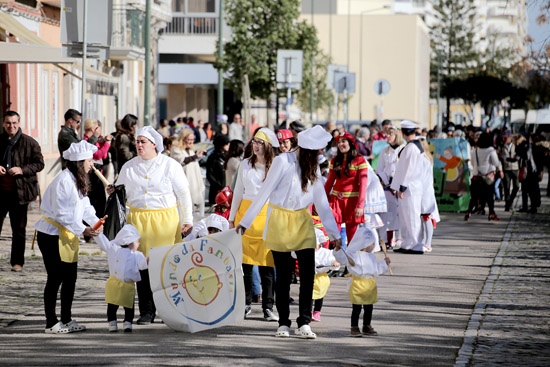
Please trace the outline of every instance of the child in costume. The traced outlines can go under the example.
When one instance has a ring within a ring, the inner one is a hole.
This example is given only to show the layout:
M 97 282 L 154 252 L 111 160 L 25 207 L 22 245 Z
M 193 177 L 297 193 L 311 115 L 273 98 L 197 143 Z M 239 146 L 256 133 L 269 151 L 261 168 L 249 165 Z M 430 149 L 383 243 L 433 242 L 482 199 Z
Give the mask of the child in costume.
M 334 256 L 333 251 L 323 247 L 323 243 L 327 240 L 325 234 L 319 229 L 315 228 L 315 232 L 317 241 L 317 247 L 315 251 L 315 272 L 313 294 L 314 309 L 312 313 L 312 321 L 321 321 L 321 310 L 323 302 L 323 299 L 330 285 L 330 279 L 326 272 L 331 269 L 334 270 L 339 270 L 339 265 Z
M 361 224 L 357 230 L 354 237 L 348 246 L 346 252 L 354 260 L 355 265 L 351 266 L 346 256 L 342 250 L 335 251 L 334 255 L 337 261 L 341 264 L 346 264 L 351 277 L 348 287 L 349 293 L 349 299 L 352 304 L 351 327 L 350 336 L 357 337 L 364 335 L 377 335 L 371 324 L 373 308 L 373 304 L 378 301 L 377 292 L 377 286 L 373 276 L 382 274 L 388 271 L 388 265 L 391 260 L 387 257 L 381 261 L 377 261 L 376 256 L 372 254 L 375 244 L 373 231 Z M 364 311 L 362 331 L 359 328 L 359 318 L 362 307 Z
M 229 229 L 229 222 L 223 216 L 216 214 L 212 214 L 207 217 L 199 221 L 194 224 L 192 232 L 187 236 L 183 240 L 184 242 L 193 240 L 212 234 L 225 231 Z
M 143 253 L 138 251 L 140 235 L 135 227 L 130 224 L 126 224 L 118 233 L 113 241 L 109 241 L 105 235 L 101 234 L 97 237 L 97 241 L 102 251 L 106 252 L 108 256 L 109 269 L 110 275 L 105 288 L 105 299 L 108 304 L 107 309 L 107 315 L 109 326 L 109 331 L 114 332 L 118 331 L 117 320 L 116 313 L 120 305 L 124 307 L 125 315 L 123 324 L 124 332 L 131 332 L 134 315 L 135 282 L 141 281 L 141 277 L 139 271 L 147 269 L 147 261 Z
M 231 205 L 232 203 L 233 193 L 230 187 L 226 186 L 216 195 L 215 199 L 216 203 L 214 207 L 214 214 L 220 215 L 226 219 L 229 219 Z
M 387 213 L 387 202 L 383 187 L 381 183 L 380 178 L 376 175 L 369 162 L 367 160 L 367 167 L 368 171 L 367 178 L 367 186 L 364 210 L 365 216 L 365 226 L 371 229 L 375 238 L 374 242 L 375 244 L 373 252 L 380 251 L 379 240 L 377 229 L 384 227 L 384 223 L 378 213 Z

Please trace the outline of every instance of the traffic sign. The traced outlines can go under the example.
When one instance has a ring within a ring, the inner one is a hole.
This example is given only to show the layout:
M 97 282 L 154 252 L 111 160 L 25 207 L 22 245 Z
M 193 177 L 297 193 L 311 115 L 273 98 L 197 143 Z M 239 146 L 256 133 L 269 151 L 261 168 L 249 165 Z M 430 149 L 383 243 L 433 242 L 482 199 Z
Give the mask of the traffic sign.
M 378 79 L 374 84 L 374 92 L 379 95 L 383 96 L 389 93 L 390 89 L 390 84 L 387 80 L 383 79 Z

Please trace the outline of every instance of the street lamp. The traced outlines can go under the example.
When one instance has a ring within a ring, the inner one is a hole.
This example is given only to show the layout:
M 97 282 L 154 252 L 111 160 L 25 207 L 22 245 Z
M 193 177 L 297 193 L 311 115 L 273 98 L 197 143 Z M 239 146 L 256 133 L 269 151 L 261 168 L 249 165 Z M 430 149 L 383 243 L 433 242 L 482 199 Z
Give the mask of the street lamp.
M 388 9 L 392 6 L 388 5 L 384 5 L 383 7 L 374 9 L 365 10 L 360 13 L 360 50 L 359 48 L 360 60 L 359 62 L 360 66 L 360 89 L 359 112 L 359 120 L 362 121 L 363 89 L 363 72 L 362 74 L 363 68 L 363 15 L 369 13 L 385 9 Z M 349 33 L 348 35 L 348 41 L 349 39 Z

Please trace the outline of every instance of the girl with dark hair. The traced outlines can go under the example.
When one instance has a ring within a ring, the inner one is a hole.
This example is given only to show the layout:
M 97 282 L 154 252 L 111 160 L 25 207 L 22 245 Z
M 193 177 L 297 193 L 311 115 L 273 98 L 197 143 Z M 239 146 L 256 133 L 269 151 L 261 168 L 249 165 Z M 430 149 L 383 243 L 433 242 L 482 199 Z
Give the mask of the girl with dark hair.
M 230 228 L 239 223 L 251 204 L 265 180 L 275 156 L 274 149 L 278 148 L 279 144 L 274 132 L 267 128 L 262 128 L 256 133 L 251 141 L 252 149 L 251 157 L 244 159 L 239 168 L 235 187 L 233 193 L 233 199 L 229 216 Z M 253 288 L 252 281 L 253 265 L 258 265 L 262 288 L 262 307 L 264 314 L 264 319 L 268 321 L 277 321 L 278 317 L 273 313 L 274 297 L 274 265 L 272 253 L 266 247 L 263 235 L 266 217 L 267 205 L 264 205 L 260 213 L 255 219 L 250 228 L 242 238 L 243 246 L 243 268 L 246 297 L 245 318 L 251 311 L 251 306 L 253 298 Z
M 246 233 L 269 200 L 266 216 L 266 224 L 263 235 L 267 249 L 271 250 L 277 273 L 276 292 L 276 303 L 280 319 L 276 337 L 289 337 L 291 325 L 289 303 L 291 276 L 290 262 L 292 250 L 296 253 L 300 270 L 299 315 L 297 319 L 298 328 L 294 331 L 299 338 L 312 339 L 317 338 L 310 328 L 312 299 L 315 268 L 315 258 L 316 238 L 309 208 L 313 203 L 330 237 L 335 243 L 336 249 L 342 248 L 339 231 L 331 211 L 320 177 L 317 156 L 320 149 L 324 149 L 332 137 L 320 126 L 316 126 L 298 134 L 298 150 L 279 155 L 274 160 L 255 198 L 237 227 L 237 233 Z
M 241 141 L 236 139 L 231 141 L 230 142 L 229 149 L 226 155 L 225 160 L 224 166 L 226 178 L 226 184 L 230 186 L 233 181 L 233 178 L 238 169 L 241 162 L 242 156 L 244 152 L 244 143 Z
M 43 216 L 35 225 L 37 232 L 38 245 L 42 254 L 47 274 L 47 279 L 44 291 L 44 306 L 46 318 L 46 333 L 67 333 L 87 330 L 84 326 L 78 324 L 71 316 L 71 309 L 74 296 L 77 273 L 79 241 L 79 236 L 83 234 L 91 237 L 96 236 L 102 231 L 102 226 L 95 230 L 90 227 L 99 221 L 87 195 L 90 188 L 89 178 L 88 174 L 93 165 L 93 153 L 97 151 L 97 147 L 84 141 L 72 144 L 63 154 L 63 158 L 68 161 L 67 166 L 52 182 L 45 191 L 41 206 Z M 57 319 L 56 310 L 57 294 L 61 286 L 61 321 Z M 83 225 L 84 220 L 89 226 Z
M 136 115 L 128 114 L 121 119 L 120 128 L 115 138 L 116 162 L 117 171 L 118 173 L 124 164 L 131 159 L 137 156 L 137 150 L 134 135 L 137 127 L 138 119 Z
M 359 224 L 364 222 L 364 205 L 366 193 L 368 165 L 364 157 L 358 154 L 354 138 L 347 131 L 345 133 L 337 137 L 337 142 L 338 152 L 329 165 L 329 174 L 325 186 L 325 190 L 336 221 L 339 227 L 345 222 L 346 228 L 346 236 L 348 244 L 351 241 Z

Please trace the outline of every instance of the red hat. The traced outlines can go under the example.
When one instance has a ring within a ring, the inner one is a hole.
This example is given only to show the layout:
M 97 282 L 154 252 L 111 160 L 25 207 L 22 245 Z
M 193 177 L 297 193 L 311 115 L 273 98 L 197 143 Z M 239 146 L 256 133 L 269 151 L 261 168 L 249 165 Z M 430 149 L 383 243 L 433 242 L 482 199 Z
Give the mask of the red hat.
M 230 206 L 232 202 L 232 196 L 233 194 L 229 186 L 227 186 L 218 192 L 218 193 L 215 198 L 215 201 L 217 205 L 224 204 L 222 203 L 228 202 Z
M 280 141 L 286 140 L 294 137 L 291 131 L 286 129 L 282 129 L 277 132 L 277 139 Z
M 347 139 L 352 143 L 354 144 L 357 149 L 357 145 L 355 140 L 351 134 L 349 132 L 345 131 L 341 135 L 337 136 L 336 139 L 338 141 L 343 138 Z

